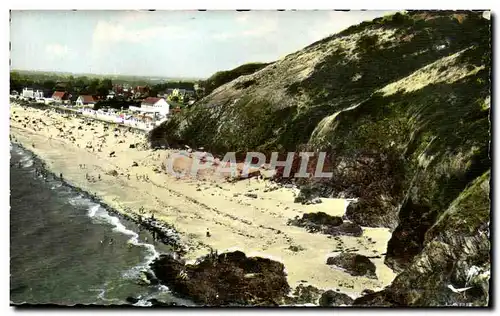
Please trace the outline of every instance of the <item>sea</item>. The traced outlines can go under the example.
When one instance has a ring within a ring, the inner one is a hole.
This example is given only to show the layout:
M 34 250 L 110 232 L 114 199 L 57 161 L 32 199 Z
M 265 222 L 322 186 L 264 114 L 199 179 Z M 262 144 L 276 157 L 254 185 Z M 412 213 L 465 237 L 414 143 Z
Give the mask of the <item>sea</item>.
M 12 305 L 23 304 L 43 304 L 74 305 L 78 304 L 115 305 L 132 304 L 126 298 L 137 298 L 136 306 L 151 306 L 149 300 L 154 298 L 161 302 L 187 306 L 194 305 L 190 301 L 175 297 L 165 285 L 151 285 L 141 284 L 141 271 L 149 271 L 149 264 L 161 253 L 169 252 L 170 248 L 160 242 L 154 241 L 152 234 L 135 223 L 115 214 L 83 192 L 66 184 L 57 177 L 50 174 L 44 177 L 36 169 L 41 167 L 41 162 L 30 152 L 11 142 L 10 149 L 11 158 L 10 169 L 10 300 Z

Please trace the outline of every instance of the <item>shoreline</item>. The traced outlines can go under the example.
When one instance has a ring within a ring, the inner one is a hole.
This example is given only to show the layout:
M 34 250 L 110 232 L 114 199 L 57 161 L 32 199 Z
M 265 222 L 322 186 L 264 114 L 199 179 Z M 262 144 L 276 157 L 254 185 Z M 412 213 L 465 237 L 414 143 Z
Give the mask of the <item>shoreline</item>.
M 35 163 L 38 162 L 42 169 L 46 174 L 61 182 L 63 186 L 67 187 L 79 194 L 83 195 L 83 197 L 97 204 L 106 211 L 116 216 L 120 219 L 124 219 L 144 228 L 152 234 L 160 234 L 163 236 L 158 236 L 157 240 L 161 242 L 165 245 L 173 248 L 172 252 L 182 253 L 182 249 L 178 249 L 183 247 L 181 246 L 178 234 L 173 227 L 165 227 L 171 231 L 170 236 L 166 236 L 168 232 L 159 233 L 158 227 L 154 227 L 148 220 L 139 221 L 137 214 L 130 214 L 122 212 L 108 204 L 97 195 L 87 191 L 73 184 L 65 178 L 61 179 L 51 169 L 46 167 L 46 162 L 36 154 L 21 144 L 11 141 L 11 143 L 25 151 L 29 154 Z M 169 223 L 161 223 L 165 225 Z
M 96 148 L 94 135 L 106 123 L 93 121 L 88 132 L 75 129 L 77 142 L 59 136 L 56 127 L 69 131 L 68 125 L 79 126 L 78 121 L 85 118 L 64 118 L 40 109 L 26 108 L 11 105 L 11 134 L 28 150 L 45 162 L 47 169 L 56 174 L 63 173 L 64 180 L 79 190 L 90 193 L 97 192 L 96 200 L 128 219 L 134 220 L 138 216 L 149 217 L 152 213 L 157 220 L 173 227 L 179 236 L 179 243 L 186 250 L 185 261 L 191 262 L 209 253 L 211 249 L 221 252 L 239 249 L 249 256 L 260 256 L 284 263 L 288 276 L 288 281 L 292 289 L 300 285 L 311 285 L 323 290 L 338 289 L 354 298 L 360 295 L 364 289 L 377 290 L 386 286 L 395 278 L 395 273 L 383 264 L 383 258 L 373 260 L 377 268 L 378 279 L 355 277 L 326 265 L 327 257 L 338 253 L 333 250 L 338 239 L 347 248 L 359 248 L 359 253 L 370 256 L 376 251 L 379 255 L 385 252 L 390 233 L 387 229 L 363 227 L 363 238 L 341 236 L 335 240 L 326 235 L 309 233 L 302 228 L 287 225 L 286 220 L 308 212 L 324 211 L 331 215 L 342 216 L 345 211 L 345 201 L 338 199 L 322 199 L 324 203 L 312 205 L 301 205 L 293 202 L 293 190 L 281 187 L 266 194 L 264 188 L 273 184 L 251 180 L 244 180 L 233 183 L 227 183 L 186 179 L 175 179 L 165 174 L 152 171 L 168 150 L 128 149 L 128 143 L 140 141 L 141 135 L 131 135 L 107 136 L 102 152 L 94 153 L 84 148 L 85 141 L 93 141 L 92 145 Z M 31 123 L 36 118 L 47 125 L 41 128 L 24 126 L 12 118 L 21 116 Z M 134 177 L 126 178 L 134 171 L 145 174 L 150 181 L 143 181 Z M 100 181 L 89 182 L 82 176 L 87 172 L 96 177 L 102 176 Z M 119 158 L 108 158 L 106 152 L 113 148 Z M 82 161 L 90 165 L 86 170 L 77 168 Z M 258 198 L 244 196 L 249 191 L 255 192 Z M 116 170 L 116 177 L 105 173 L 111 169 Z M 293 246 L 304 249 L 299 251 L 287 250 Z M 139 167 L 130 167 L 135 160 L 139 163 Z M 138 214 L 141 207 L 145 208 L 145 214 Z M 211 234 L 209 238 L 204 235 L 209 228 Z M 33 142 L 36 148 L 29 148 Z M 374 240 L 367 243 L 366 238 Z

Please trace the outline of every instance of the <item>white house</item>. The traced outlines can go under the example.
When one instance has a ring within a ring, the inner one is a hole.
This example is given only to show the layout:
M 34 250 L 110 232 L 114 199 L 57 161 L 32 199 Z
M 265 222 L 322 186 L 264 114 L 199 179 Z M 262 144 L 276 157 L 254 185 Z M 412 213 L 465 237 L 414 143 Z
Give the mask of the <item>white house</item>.
M 115 98 L 116 96 L 115 92 L 111 90 L 110 90 L 106 98 L 108 99 L 106 100 L 110 100 Z
M 170 106 L 164 98 L 150 97 L 147 98 L 142 101 L 141 106 L 141 112 L 158 113 L 165 116 L 169 113 Z
M 93 108 L 94 106 L 97 101 L 94 96 L 90 95 L 80 95 L 75 102 L 77 106 L 83 106 Z
M 22 97 L 25 98 L 29 99 L 33 98 L 35 99 L 44 98 L 43 91 L 36 90 L 35 92 L 32 88 L 24 88 L 22 92 Z

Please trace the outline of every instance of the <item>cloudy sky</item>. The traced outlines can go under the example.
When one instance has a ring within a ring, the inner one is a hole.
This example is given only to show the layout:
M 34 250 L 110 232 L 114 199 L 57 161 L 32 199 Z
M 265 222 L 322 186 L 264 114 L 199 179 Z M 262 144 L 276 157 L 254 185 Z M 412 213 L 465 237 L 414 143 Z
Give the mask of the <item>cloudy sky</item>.
M 81 73 L 138 75 L 169 77 L 207 77 L 219 70 L 231 69 L 244 63 L 273 61 L 302 48 L 315 41 L 342 30 L 351 25 L 390 13 L 381 11 L 352 11 L 348 12 L 328 11 L 251 11 L 247 12 L 225 11 L 72 11 L 11 11 L 11 69 L 58 71 Z

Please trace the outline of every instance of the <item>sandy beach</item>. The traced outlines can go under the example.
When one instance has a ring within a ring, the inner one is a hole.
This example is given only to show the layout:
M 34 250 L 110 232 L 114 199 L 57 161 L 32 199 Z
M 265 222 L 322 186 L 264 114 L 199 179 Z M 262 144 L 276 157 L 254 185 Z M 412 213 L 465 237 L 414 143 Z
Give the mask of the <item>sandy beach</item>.
M 110 206 L 124 213 L 132 212 L 146 216 L 152 216 L 173 225 L 179 233 L 187 249 L 186 259 L 193 260 L 208 253 L 212 249 L 221 252 L 238 249 L 250 256 L 257 255 L 284 262 L 290 286 L 311 285 L 324 290 L 334 289 L 358 298 L 364 289 L 377 290 L 389 285 L 396 275 L 383 262 L 388 240 L 391 235 L 388 229 L 363 227 L 363 237 L 340 236 L 334 239 L 326 235 L 309 233 L 303 228 L 287 225 L 287 221 L 305 213 L 322 211 L 330 215 L 343 216 L 347 202 L 342 199 L 323 199 L 321 204 L 304 205 L 293 202 L 297 189 L 278 186 L 270 181 L 253 178 L 230 183 L 223 178 L 209 177 L 205 179 L 177 178 L 162 171 L 162 165 L 173 150 L 148 150 L 145 134 L 109 127 L 103 122 L 93 121 L 85 122 L 84 118 L 61 115 L 51 109 L 43 110 L 22 107 L 12 102 L 10 109 L 11 136 L 19 143 L 41 157 L 55 174 L 62 173 L 66 181 L 90 193 L 94 193 Z M 327 258 L 338 253 L 333 251 L 340 245 L 356 253 L 368 256 L 381 256 L 371 261 L 376 265 L 377 279 L 353 276 L 325 263 Z

